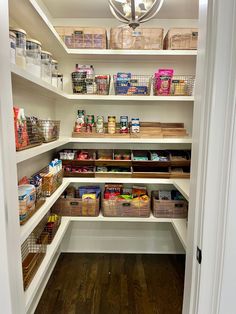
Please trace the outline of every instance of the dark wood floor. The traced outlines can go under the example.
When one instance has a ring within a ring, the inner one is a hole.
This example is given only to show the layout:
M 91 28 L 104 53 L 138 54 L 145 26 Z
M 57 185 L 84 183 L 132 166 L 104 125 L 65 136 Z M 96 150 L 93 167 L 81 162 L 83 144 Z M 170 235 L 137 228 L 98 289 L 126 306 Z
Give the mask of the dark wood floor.
M 184 256 L 161 255 L 107 254 L 62 254 L 57 264 L 49 281 L 35 313 L 38 314 L 151 314 L 180 314 L 182 310 L 182 305 L 184 281 Z

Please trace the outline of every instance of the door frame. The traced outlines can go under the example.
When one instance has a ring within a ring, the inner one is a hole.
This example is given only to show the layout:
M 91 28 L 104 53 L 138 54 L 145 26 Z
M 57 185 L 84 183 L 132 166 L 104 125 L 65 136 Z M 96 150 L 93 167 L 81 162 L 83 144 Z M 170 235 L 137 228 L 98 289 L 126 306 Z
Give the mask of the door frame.
M 194 110 L 191 181 L 190 186 L 189 220 L 186 259 L 186 269 L 183 314 L 215 314 L 222 313 L 233 314 L 235 307 L 235 297 L 232 293 L 236 291 L 236 272 L 235 268 L 236 256 L 236 246 L 231 239 L 236 239 L 236 230 L 234 226 L 236 219 L 236 212 L 233 208 L 233 194 L 236 189 L 236 113 L 236 2 L 232 0 L 225 1 L 219 0 L 199 0 L 199 6 L 200 18 L 199 23 L 200 31 Z M 197 246 L 202 250 L 202 264 L 198 263 L 196 256 Z

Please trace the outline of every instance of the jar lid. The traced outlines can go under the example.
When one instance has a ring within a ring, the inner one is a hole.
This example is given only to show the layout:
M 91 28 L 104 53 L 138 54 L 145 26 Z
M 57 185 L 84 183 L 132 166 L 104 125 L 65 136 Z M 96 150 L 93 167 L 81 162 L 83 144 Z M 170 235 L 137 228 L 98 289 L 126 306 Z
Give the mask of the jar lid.
M 10 31 L 9 30 L 9 35 L 15 37 L 16 39 L 16 34 L 14 32 Z
M 26 35 L 27 34 L 25 30 L 18 28 L 10 28 L 10 31 L 14 32 L 18 32 L 22 33 Z
M 52 54 L 50 52 L 46 51 L 41 51 L 41 54 L 46 54 L 52 56 Z
M 52 63 L 57 64 L 58 64 L 58 61 L 54 59 L 53 58 Z
M 57 76 L 59 77 L 63 77 L 63 74 L 62 73 L 58 73 Z
M 42 46 L 41 42 L 40 42 L 37 40 L 29 38 L 27 38 L 26 41 L 28 42 L 32 42 L 37 44 L 41 46 Z

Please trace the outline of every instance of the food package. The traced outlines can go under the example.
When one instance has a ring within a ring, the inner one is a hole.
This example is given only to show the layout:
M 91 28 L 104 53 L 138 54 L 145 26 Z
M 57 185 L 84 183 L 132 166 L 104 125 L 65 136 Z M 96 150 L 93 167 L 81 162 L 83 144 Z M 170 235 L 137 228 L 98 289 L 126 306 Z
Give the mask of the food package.
M 158 72 L 155 73 L 155 93 L 158 95 L 165 96 L 170 95 L 171 83 L 174 71 L 171 69 L 159 69 Z
M 128 27 L 119 27 L 115 28 L 112 28 L 110 34 L 110 49 L 139 49 L 154 50 L 158 50 L 163 49 L 163 28 L 136 28 L 135 31 Z
M 27 146 L 28 146 L 29 141 L 28 140 L 27 125 L 27 121 L 24 113 L 24 109 L 22 108 L 15 107 L 13 108 L 14 112 L 14 120 L 15 134 L 16 150 L 19 150 Z
M 198 29 L 196 28 L 171 28 L 167 33 L 164 40 L 164 49 L 175 50 L 193 50 L 197 49 L 198 39 Z

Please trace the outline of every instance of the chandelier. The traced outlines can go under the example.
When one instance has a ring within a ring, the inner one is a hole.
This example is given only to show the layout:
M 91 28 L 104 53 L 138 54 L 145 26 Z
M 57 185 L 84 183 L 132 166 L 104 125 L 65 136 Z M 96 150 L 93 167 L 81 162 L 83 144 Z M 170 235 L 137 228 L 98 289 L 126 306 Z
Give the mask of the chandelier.
M 110 9 L 115 18 L 124 23 L 129 25 L 130 27 L 134 29 L 142 23 L 146 22 L 154 17 L 158 13 L 161 8 L 163 4 L 164 0 L 109 0 Z

